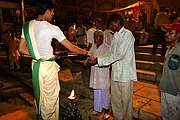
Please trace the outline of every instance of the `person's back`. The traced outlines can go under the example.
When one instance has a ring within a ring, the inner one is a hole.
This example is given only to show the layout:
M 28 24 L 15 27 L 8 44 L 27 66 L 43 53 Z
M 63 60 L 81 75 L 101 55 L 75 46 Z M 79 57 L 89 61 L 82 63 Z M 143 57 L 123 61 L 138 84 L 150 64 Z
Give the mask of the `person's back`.
M 164 12 L 166 7 L 163 5 L 160 6 L 160 11 L 161 12 L 157 13 L 154 23 L 154 27 L 156 28 L 155 39 L 157 39 L 153 41 L 153 43 L 152 54 L 156 54 L 157 48 L 159 43 L 163 44 L 162 45 L 161 50 L 161 54 L 164 55 L 166 51 L 166 44 L 167 44 L 165 40 L 165 33 L 166 33 L 163 28 L 162 25 L 164 24 L 168 24 L 169 22 L 169 15 L 165 12 Z
M 82 48 L 86 47 L 85 46 L 85 44 L 86 40 L 85 42 L 86 31 L 86 27 L 82 25 L 84 24 L 81 22 L 80 21 L 79 26 L 77 29 L 76 34 L 77 45 Z
M 92 56 L 92 53 L 88 51 L 82 49 L 74 45 L 68 41 L 63 33 L 60 29 L 60 28 L 48 22 L 52 20 L 56 6 L 53 1 L 45 0 L 36 0 L 36 6 L 38 14 L 37 18 L 33 20 L 26 22 L 23 27 L 22 32 L 21 39 L 19 47 L 19 51 L 23 54 L 32 56 L 32 82 L 33 86 L 37 109 L 37 119 L 50 120 L 59 120 L 59 96 L 60 88 L 58 74 L 60 66 L 55 62 L 53 53 L 53 49 L 51 45 L 51 43 L 53 38 L 55 39 L 63 45 L 69 50 L 77 54 L 82 54 L 90 56 Z
M 163 26 L 161 25 L 169 23 L 169 15 L 165 12 L 161 12 L 157 13 L 157 15 L 155 19 L 155 25 L 159 26 Z
M 157 13 L 155 18 L 154 25 L 157 29 L 158 26 L 162 26 L 164 24 L 168 24 L 169 22 L 169 16 L 165 11 L 164 13 L 165 9 L 165 6 L 161 5 L 163 6 L 160 6 L 160 12 Z
M 62 32 L 58 27 L 53 25 L 46 21 L 39 21 L 33 20 L 34 22 L 33 28 L 34 30 L 34 36 L 36 40 L 37 45 L 40 55 L 46 57 L 53 57 L 53 49 L 51 45 L 52 39 L 55 38 L 58 40 L 61 40 L 65 38 L 65 37 Z M 60 33 L 62 34 L 59 34 Z

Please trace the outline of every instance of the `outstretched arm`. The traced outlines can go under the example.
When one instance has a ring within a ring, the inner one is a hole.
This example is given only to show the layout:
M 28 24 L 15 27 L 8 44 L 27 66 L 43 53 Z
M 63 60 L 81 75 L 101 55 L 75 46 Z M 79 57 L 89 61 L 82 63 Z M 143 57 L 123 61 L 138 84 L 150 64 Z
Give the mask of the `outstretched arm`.
M 65 38 L 62 42 L 61 40 L 61 44 L 62 44 L 68 49 L 72 52 L 76 53 L 77 54 L 83 54 L 91 57 L 92 55 L 93 57 L 93 53 L 89 51 L 87 51 L 76 46 L 71 43 L 66 39 Z

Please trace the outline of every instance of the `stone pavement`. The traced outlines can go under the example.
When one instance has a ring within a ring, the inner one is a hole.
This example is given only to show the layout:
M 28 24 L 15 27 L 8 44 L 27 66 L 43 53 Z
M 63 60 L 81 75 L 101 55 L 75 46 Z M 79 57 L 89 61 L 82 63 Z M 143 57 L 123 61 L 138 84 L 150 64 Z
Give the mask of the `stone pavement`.
M 72 74 L 71 73 L 69 69 L 61 67 L 61 70 L 59 74 L 60 82 L 61 86 L 60 99 L 60 103 L 61 107 L 66 108 L 70 102 L 68 99 L 68 95 L 69 96 L 72 89 L 75 89 L 76 95 L 77 97 L 73 102 L 77 107 L 80 111 L 84 120 L 102 120 L 102 118 L 103 114 L 92 115 L 91 112 L 93 109 L 93 93 L 91 89 L 90 90 L 88 86 L 88 82 L 87 80 L 84 84 L 81 78 L 81 72 L 76 74 L 76 80 L 73 80 Z M 147 120 L 160 120 L 160 94 L 158 90 L 158 86 L 156 84 L 146 83 L 148 82 L 136 81 L 138 82 L 134 82 L 134 86 L 133 105 L 133 111 L 134 119 Z M 35 118 L 32 114 L 36 113 L 33 106 L 31 110 L 20 110 L 13 113 L 10 113 L 6 115 L 2 116 L 0 116 L 0 120 L 7 120 L 12 118 L 12 116 L 20 116 L 15 118 L 18 118 L 13 120 L 32 120 Z M 3 66 L 3 64 L 1 64 L 1 69 L 2 69 L 7 72 L 11 75 L 15 77 L 20 81 L 32 88 L 31 77 L 30 73 L 27 73 L 23 71 L 9 70 L 8 66 Z M 25 94 L 21 96 L 28 101 L 26 102 L 29 102 L 29 104 L 34 105 L 34 101 L 33 98 L 35 98 L 31 95 L 25 95 Z M 110 111 L 111 115 L 109 119 L 107 120 L 113 120 L 113 118 L 112 111 Z M 21 115 L 18 113 L 22 113 Z
M 93 109 L 93 97 L 92 90 L 88 88 L 88 84 L 82 84 L 81 79 L 77 79 L 76 83 L 76 87 L 72 80 L 72 76 L 69 70 L 67 69 L 62 69 L 60 72 L 61 89 L 60 98 L 60 104 L 65 108 L 68 106 L 69 102 L 67 98 L 70 94 L 71 90 L 74 88 L 77 93 L 77 98 L 73 101 L 76 105 L 77 107 L 80 111 L 84 119 L 85 120 L 101 120 L 103 115 L 102 114 L 92 115 L 91 116 L 91 112 Z M 160 94 L 156 85 L 144 82 L 138 81 L 134 83 L 133 107 L 133 112 L 134 118 L 144 120 L 157 120 L 161 119 L 160 116 Z M 18 71 L 11 71 L 7 68 L 1 67 L 10 74 L 16 77 L 27 85 L 31 87 L 32 87 L 31 83 L 31 79 L 29 74 Z M 23 111 L 18 111 L 8 115 L 2 116 L 1 115 L 0 119 L 6 116 L 9 116 L 18 115 L 16 114 Z M 23 117 L 27 117 L 30 111 L 26 111 L 27 113 Z M 28 100 L 29 99 L 26 94 L 24 97 Z M 33 101 L 31 97 L 30 103 L 33 104 Z M 113 119 L 112 115 L 109 120 L 113 120 Z M 21 119 L 16 119 L 19 120 L 23 120 Z M 79 75 L 76 76 L 80 76 L 80 73 Z
M 160 120 L 160 93 L 158 90 L 158 86 L 154 84 L 149 83 L 140 81 L 136 81 L 138 82 L 134 82 L 134 86 L 133 105 L 133 112 L 134 118 L 144 120 Z M 62 93 L 64 93 L 64 89 L 66 88 L 66 92 L 70 94 L 70 92 L 72 89 L 76 89 L 75 91 L 79 94 L 83 95 L 85 98 L 89 98 L 89 100 L 92 100 L 90 104 L 90 101 L 88 106 L 85 106 L 84 104 L 84 111 L 90 109 L 86 114 L 90 115 L 90 111 L 94 110 L 93 109 L 93 95 L 92 91 L 88 88 L 88 83 L 82 83 L 82 80 L 77 78 L 76 85 L 75 87 L 73 86 L 74 82 L 71 83 L 70 81 L 72 78 L 70 74 L 71 73 L 67 71 L 69 70 L 67 69 L 60 71 L 61 89 Z M 80 106 L 78 107 L 82 107 L 82 101 L 77 99 L 77 103 L 75 100 L 75 104 Z M 98 120 L 101 120 L 102 115 L 100 114 Z M 79 104 L 79 101 L 81 102 L 80 105 Z M 86 119 L 84 120 L 89 120 L 87 119 Z M 94 120 L 93 118 L 92 120 Z M 70 89 L 67 89 L 68 88 Z M 66 97 L 67 99 L 67 96 Z M 87 103 L 88 105 L 88 102 Z M 85 108 L 86 107 L 88 108 Z

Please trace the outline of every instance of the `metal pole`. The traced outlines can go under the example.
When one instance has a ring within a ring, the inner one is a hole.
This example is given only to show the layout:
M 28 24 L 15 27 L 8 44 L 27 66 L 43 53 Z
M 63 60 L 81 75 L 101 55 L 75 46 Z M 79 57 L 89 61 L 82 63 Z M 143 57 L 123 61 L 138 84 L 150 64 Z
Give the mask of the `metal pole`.
M 24 0 L 21 0 L 22 12 L 22 22 L 23 26 L 25 22 L 25 18 L 24 5 Z

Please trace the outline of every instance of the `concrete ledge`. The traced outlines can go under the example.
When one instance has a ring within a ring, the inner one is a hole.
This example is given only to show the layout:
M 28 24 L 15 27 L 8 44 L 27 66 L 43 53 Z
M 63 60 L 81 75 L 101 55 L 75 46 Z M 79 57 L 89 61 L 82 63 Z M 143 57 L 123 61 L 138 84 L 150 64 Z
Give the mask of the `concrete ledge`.
M 140 60 L 153 61 L 163 62 L 164 61 L 164 57 L 159 54 L 153 55 L 149 53 L 139 52 L 135 52 L 135 56 L 136 60 Z

